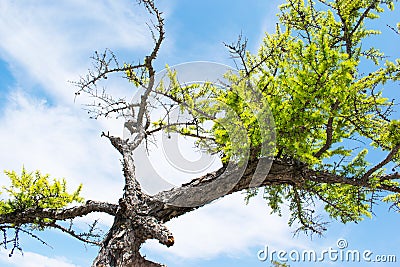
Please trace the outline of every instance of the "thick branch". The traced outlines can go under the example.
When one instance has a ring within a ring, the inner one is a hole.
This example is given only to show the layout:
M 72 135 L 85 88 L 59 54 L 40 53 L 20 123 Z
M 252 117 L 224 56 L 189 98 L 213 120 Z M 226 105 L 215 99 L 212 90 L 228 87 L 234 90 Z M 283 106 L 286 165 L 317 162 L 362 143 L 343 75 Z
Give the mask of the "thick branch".
M 336 184 L 346 184 L 358 187 L 369 188 L 373 187 L 369 182 L 359 179 L 345 177 L 325 171 L 320 171 L 314 170 L 293 160 L 278 159 L 274 159 L 270 170 L 267 176 L 263 177 L 253 177 L 260 159 L 249 163 L 243 175 L 237 180 L 237 173 L 241 173 L 239 166 L 235 166 L 230 170 L 226 170 L 225 167 L 184 184 L 180 187 L 159 193 L 153 197 L 152 203 L 150 203 L 151 210 L 149 214 L 164 222 L 182 215 L 199 207 L 203 206 L 220 197 L 236 192 L 248 189 L 254 179 L 261 180 L 257 187 L 275 185 L 295 185 L 301 188 L 306 180 L 319 183 Z M 400 188 L 396 186 L 380 185 L 372 189 L 382 190 L 395 193 L 400 193 Z M 225 186 L 232 181 L 237 181 L 235 185 L 228 191 L 222 195 L 221 194 L 226 188 Z M 383 178 L 399 178 L 399 173 L 382 177 Z M 172 203 L 185 203 L 188 205 L 175 205 Z
M 76 233 L 74 230 L 66 228 L 62 226 L 55 223 L 50 223 L 49 226 L 60 230 L 63 232 L 68 234 L 77 239 L 83 242 L 98 246 L 102 245 L 101 244 L 101 242 L 98 242 L 87 239 L 84 235 Z
M 232 165 L 229 167 L 224 167 L 214 172 L 205 175 L 179 187 L 167 191 L 161 192 L 153 197 L 153 203 L 149 206 L 153 209 L 149 214 L 154 216 L 164 222 L 184 214 L 192 210 L 205 205 L 220 197 L 249 188 L 250 184 L 254 183 L 254 178 L 263 182 L 258 186 L 284 184 L 294 184 L 293 172 L 296 172 L 295 168 L 295 164 L 290 165 L 280 160 L 275 160 L 267 177 L 253 177 L 259 162 L 264 161 L 260 164 L 268 164 L 269 159 L 263 159 L 254 161 L 249 163 L 243 173 L 242 167 L 237 165 Z M 186 205 L 176 205 L 183 202 Z
M 8 213 L 9 214 L 0 214 L 0 224 L 12 223 L 15 224 L 22 224 L 33 223 L 35 220 L 40 219 L 65 220 L 83 216 L 93 212 L 101 212 L 109 214 L 114 216 L 117 211 L 118 205 L 105 202 L 92 201 L 88 200 L 85 205 L 75 207 L 71 208 L 59 209 L 28 209 L 24 211 Z

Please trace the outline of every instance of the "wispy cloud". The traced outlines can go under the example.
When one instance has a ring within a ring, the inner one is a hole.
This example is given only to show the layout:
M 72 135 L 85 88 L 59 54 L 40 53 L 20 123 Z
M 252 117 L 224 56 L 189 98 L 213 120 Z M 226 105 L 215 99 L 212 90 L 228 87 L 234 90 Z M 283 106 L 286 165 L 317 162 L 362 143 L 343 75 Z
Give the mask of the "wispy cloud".
M 72 102 L 73 93 L 67 81 L 75 79 L 89 67 L 89 56 L 97 49 L 101 51 L 105 48 L 122 51 L 140 51 L 149 48 L 152 42 L 146 23 L 147 20 L 142 9 L 131 1 L 125 0 L 123 1 L 97 1 L 96 3 L 84 1 L 67 1 L 59 2 L 37 1 L 33 2 L 25 1 L 1 1 L 0 6 L 0 55 L 10 63 L 19 82 L 25 87 L 30 87 L 34 84 L 39 84 L 53 97 L 60 101 Z
M 112 201 L 117 202 L 117 197 L 122 191 L 122 176 L 118 159 L 118 155 L 112 148 L 105 139 L 100 138 L 100 130 L 97 125 L 87 120 L 71 108 L 59 106 L 49 107 L 44 100 L 29 98 L 21 92 L 13 92 L 4 111 L 4 115 L 0 120 L 0 139 L 5 141 L 1 143 L 0 164 L 0 169 L 13 169 L 18 171 L 24 165 L 27 170 L 34 170 L 39 169 L 56 177 L 66 177 L 71 187 L 75 187 L 80 183 L 84 184 L 83 194 L 87 198 Z
M 20 169 L 24 163 L 27 169 L 40 169 L 54 175 L 67 177 L 72 186 L 81 182 L 85 184 L 84 191 L 85 197 L 115 201 L 121 190 L 120 167 L 117 154 L 106 140 L 100 138 L 101 131 L 105 128 L 122 132 L 121 123 L 113 121 L 89 121 L 78 104 L 73 105 L 73 89 L 67 80 L 75 80 L 90 66 L 88 57 L 96 49 L 101 50 L 107 47 L 122 52 L 147 50 L 152 42 L 146 23 L 148 21 L 141 7 L 131 1 L 99 1 L 95 3 L 74 0 L 61 2 L 35 1 L 0 1 L 0 56 L 7 61 L 16 81 L 16 85 L 4 106 L 1 121 L 0 135 L 5 142 L 1 145 L 1 169 Z M 37 96 L 37 90 L 44 91 L 47 96 Z M 106 187 L 110 190 L 99 190 Z

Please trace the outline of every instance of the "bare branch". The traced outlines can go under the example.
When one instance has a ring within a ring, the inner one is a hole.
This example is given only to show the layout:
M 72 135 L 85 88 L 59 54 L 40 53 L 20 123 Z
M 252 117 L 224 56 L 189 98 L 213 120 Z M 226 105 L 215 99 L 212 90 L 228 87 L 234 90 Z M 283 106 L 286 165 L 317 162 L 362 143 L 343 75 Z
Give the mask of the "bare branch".
M 56 223 L 51 223 L 47 225 L 53 228 L 61 230 L 62 232 L 66 233 L 79 240 L 85 243 L 91 244 L 93 245 L 100 246 L 101 244 L 101 242 L 97 241 L 93 241 L 87 238 L 89 237 L 93 237 L 100 238 L 100 236 L 86 233 L 79 234 L 74 231 L 74 230 L 66 228 Z
M 246 52 L 247 44 L 248 40 L 246 38 L 242 41 L 243 36 L 241 33 L 238 38 L 238 41 L 229 45 L 225 43 L 224 44 L 229 50 L 232 58 L 234 59 L 239 58 L 247 76 L 251 75 L 250 74 L 249 70 L 247 67 L 247 60 L 246 56 L 247 50 Z
M 400 30 L 395 28 L 395 27 L 392 26 L 387 24 L 386 26 L 389 28 L 398 35 L 400 35 Z
M 297 217 L 301 224 L 301 225 L 294 234 L 299 233 L 299 231 L 306 231 L 304 232 L 312 231 L 310 232 L 314 234 L 321 235 L 326 230 L 326 226 L 325 228 L 326 223 L 323 222 L 321 223 L 316 220 L 316 218 L 313 218 L 313 211 L 308 210 L 303 206 L 302 199 L 297 188 L 293 188 L 294 200 L 294 205 L 296 206 L 295 210 L 297 214 Z

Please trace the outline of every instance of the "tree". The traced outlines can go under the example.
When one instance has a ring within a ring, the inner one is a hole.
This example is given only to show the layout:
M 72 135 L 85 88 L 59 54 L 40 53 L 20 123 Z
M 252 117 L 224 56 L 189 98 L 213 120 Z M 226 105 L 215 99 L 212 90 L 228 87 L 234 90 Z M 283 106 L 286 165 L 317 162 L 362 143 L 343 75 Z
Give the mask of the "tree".
M 19 248 L 19 232 L 25 232 L 38 239 L 33 230 L 51 228 L 59 229 L 82 241 L 98 244 L 101 248 L 92 266 L 102 267 L 121 266 L 162 266 L 144 259 L 139 252 L 140 246 L 148 239 L 156 239 L 167 247 L 174 244 L 173 236 L 163 223 L 232 193 L 246 190 L 248 200 L 259 190 L 264 190 L 265 202 L 278 214 L 283 203 L 288 203 L 291 215 L 289 224 L 300 223 L 299 231 L 320 234 L 326 229 L 325 223 L 316 213 L 315 203 L 323 203 L 329 216 L 344 223 L 361 220 L 371 215 L 373 206 L 378 201 L 390 202 L 393 208 L 400 208 L 399 166 L 400 162 L 400 121 L 391 118 L 396 104 L 382 96 L 382 85 L 400 80 L 400 60 L 383 62 L 384 54 L 374 47 L 366 49 L 364 39 L 380 32 L 367 28 L 367 20 L 378 19 L 385 6 L 393 10 L 394 0 L 353 0 L 319 1 L 288 0 L 282 7 L 275 33 L 267 34 L 257 56 L 246 51 L 246 40 L 239 38 L 238 42 L 227 46 L 235 59 L 239 60 L 241 68 L 237 73 L 229 72 L 224 76 L 228 82 L 221 87 L 211 83 L 180 84 L 176 71 L 169 69 L 162 82 L 157 82 L 154 64 L 165 35 L 162 14 L 151 0 L 138 1 L 156 21 L 150 27 L 155 46 L 142 62 L 120 64 L 113 52 L 95 53 L 93 58 L 95 68 L 77 82 L 78 89 L 75 95 L 87 94 L 95 100 L 87 106 L 92 118 L 109 117 L 124 117 L 128 138 L 102 133 L 122 156 L 123 174 L 125 181 L 124 193 L 117 204 L 92 201 L 74 207 L 68 206 L 75 201 L 80 202 L 79 189 L 71 194 L 66 191 L 65 182 L 57 180 L 51 183 L 48 176 L 23 172 L 20 177 L 12 172 L 7 173 L 13 185 L 6 189 L 10 198 L 1 202 L 0 226 L 4 234 L 4 245 L 11 243 L 12 251 Z M 135 163 L 132 152 L 160 130 L 197 138 L 197 145 L 208 152 L 221 155 L 222 168 L 173 189 L 150 195 L 143 191 L 135 173 Z M 114 223 L 104 239 L 99 242 L 94 223 L 87 233 L 78 233 L 73 229 L 72 220 L 93 212 L 102 212 L 114 216 Z M 141 96 L 132 102 L 118 99 L 96 86 L 113 74 L 123 74 Z M 382 157 L 375 165 L 367 161 L 368 149 L 352 149 L 354 143 L 371 142 L 371 148 L 382 152 Z M 172 105 L 178 106 L 185 119 L 170 120 Z M 360 65 L 370 61 L 375 64 L 367 75 L 360 72 Z M 157 120 L 152 117 L 151 111 L 157 105 L 165 111 Z M 14 238 L 9 238 L 9 230 L 14 230 Z M 63 220 L 72 222 L 65 226 Z

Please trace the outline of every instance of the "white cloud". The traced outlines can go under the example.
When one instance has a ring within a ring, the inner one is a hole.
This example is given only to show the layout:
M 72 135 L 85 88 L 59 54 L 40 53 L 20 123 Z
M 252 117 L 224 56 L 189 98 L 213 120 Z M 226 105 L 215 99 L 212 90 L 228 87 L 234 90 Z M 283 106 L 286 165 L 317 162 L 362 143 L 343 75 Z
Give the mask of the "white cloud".
M 24 252 L 24 256 L 19 253 L 14 253 L 13 257 L 8 257 L 8 252 L 1 249 L 0 252 L 0 263 L 1 261 L 3 266 L 3 264 L 7 264 L 7 266 L 24 267 L 55 267 L 53 266 L 62 267 L 80 267 L 71 263 L 65 258 L 51 258 L 38 254 L 31 252 Z
M 0 15 L 2 19 L 0 25 L 0 55 L 10 63 L 19 82 L 25 87 L 30 87 L 33 83 L 37 83 L 44 87 L 49 93 L 59 101 L 66 101 L 71 103 L 73 98 L 73 92 L 67 81 L 77 79 L 79 75 L 84 74 L 89 66 L 89 57 L 97 48 L 100 52 L 106 48 L 122 51 L 138 51 L 149 48 L 152 42 L 147 26 L 143 10 L 130 1 L 59 1 L 55 2 L 41 1 L 0 1 Z
M 0 1 L 0 56 L 7 61 L 17 82 L 2 109 L 0 120 L 0 137 L 2 141 L 0 157 L 0 170 L 13 170 L 20 171 L 23 165 L 30 171 L 38 169 L 55 177 L 65 177 L 71 190 L 83 182 L 83 196 L 88 199 L 116 202 L 122 193 L 123 179 L 118 154 L 105 138 L 100 138 L 101 130 L 108 130 L 119 135 L 122 131 L 121 123 L 114 121 L 91 121 L 78 104 L 73 105 L 74 89 L 67 81 L 77 79 L 79 75 L 83 75 L 90 66 L 89 57 L 95 49 L 101 51 L 106 48 L 123 53 L 146 50 L 153 44 L 146 23 L 147 19 L 142 7 L 131 1 L 99 1 L 93 2 L 72 0 L 59 2 L 37 1 Z M 111 225 L 112 217 L 92 214 L 78 220 L 87 222 L 100 217 L 103 223 Z M 113 81 L 112 87 L 122 90 L 126 89 L 126 83 Z M 37 95 L 44 91 L 49 97 L 48 101 Z M 0 185 L 7 183 L 5 175 L 1 174 Z
M 33 100 L 28 98 L 20 92 L 15 92 L 10 98 L 9 102 L 4 111 L 4 115 L 0 120 L 0 137 L 2 141 L 0 157 L 0 170 L 11 169 L 18 171 L 24 166 L 28 170 L 32 171 L 38 169 L 55 177 L 66 177 L 71 190 L 81 183 L 84 183 L 83 194 L 85 198 L 117 202 L 117 197 L 121 194 L 123 180 L 118 159 L 118 155 L 106 139 L 100 137 L 100 130 L 97 124 L 81 115 L 70 108 L 59 106 L 52 107 L 47 105 L 44 100 L 37 99 Z

